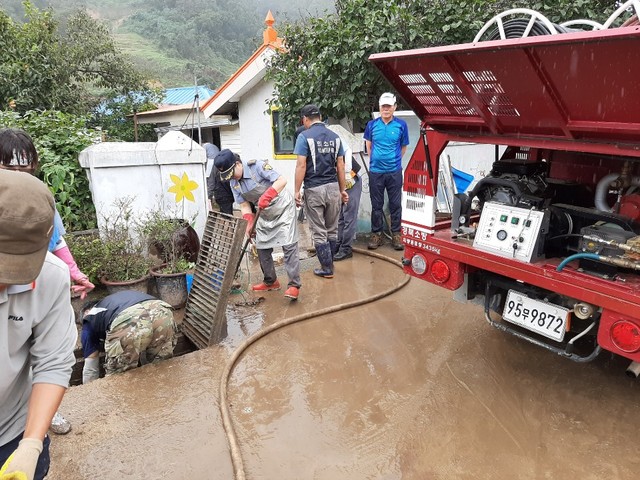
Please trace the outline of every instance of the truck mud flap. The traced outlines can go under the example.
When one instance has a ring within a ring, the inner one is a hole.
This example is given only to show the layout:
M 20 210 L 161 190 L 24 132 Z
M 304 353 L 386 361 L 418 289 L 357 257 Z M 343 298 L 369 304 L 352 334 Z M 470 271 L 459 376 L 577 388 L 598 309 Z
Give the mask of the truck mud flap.
M 583 356 L 579 355 L 572 352 L 572 344 L 568 344 L 564 349 L 550 344 L 542 340 L 528 334 L 522 332 L 502 322 L 493 320 L 491 316 L 490 302 L 492 285 L 491 281 L 487 281 L 485 289 L 484 302 L 484 308 L 485 318 L 490 325 L 499 330 L 510 334 L 516 337 L 555 353 L 558 355 L 579 363 L 586 363 L 595 359 L 600 353 L 602 349 L 599 344 L 595 348 L 589 355 Z

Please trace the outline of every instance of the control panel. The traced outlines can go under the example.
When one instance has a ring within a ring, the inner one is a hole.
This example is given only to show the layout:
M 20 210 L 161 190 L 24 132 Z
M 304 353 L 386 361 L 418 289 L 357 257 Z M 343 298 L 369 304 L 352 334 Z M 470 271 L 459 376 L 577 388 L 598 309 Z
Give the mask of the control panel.
M 542 254 L 543 238 L 548 230 L 549 217 L 547 212 L 537 210 L 515 207 L 493 202 L 486 202 L 483 207 L 479 223 L 474 238 L 474 247 L 503 257 L 512 258 L 527 262 L 537 259 Z

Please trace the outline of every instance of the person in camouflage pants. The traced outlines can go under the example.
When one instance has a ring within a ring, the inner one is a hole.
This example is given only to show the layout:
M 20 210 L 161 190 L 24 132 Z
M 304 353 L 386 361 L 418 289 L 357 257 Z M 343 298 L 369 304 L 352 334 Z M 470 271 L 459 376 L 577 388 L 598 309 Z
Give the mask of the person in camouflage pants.
M 98 302 L 85 304 L 82 309 L 83 321 L 82 336 L 83 353 L 85 360 L 83 371 L 83 384 L 99 377 L 98 357 L 101 345 L 104 344 L 105 358 L 104 366 L 106 375 L 123 372 L 141 365 L 162 360 L 171 357 L 177 341 L 177 330 L 170 305 L 149 295 L 134 291 L 123 291 L 108 296 Z

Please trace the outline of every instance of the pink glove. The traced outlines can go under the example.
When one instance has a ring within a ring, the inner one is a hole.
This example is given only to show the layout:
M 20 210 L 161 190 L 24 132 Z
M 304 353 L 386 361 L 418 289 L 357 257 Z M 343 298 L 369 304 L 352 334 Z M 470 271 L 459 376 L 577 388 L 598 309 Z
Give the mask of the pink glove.
M 88 292 L 94 289 L 95 285 L 91 283 L 86 275 L 80 271 L 67 245 L 58 249 L 52 253 L 65 262 L 69 269 L 71 279 L 77 284 L 72 287 L 72 292 L 81 294 L 81 299 L 85 298 Z
M 258 206 L 261 210 L 267 208 L 273 199 L 278 196 L 278 192 L 273 187 L 269 187 L 262 195 L 259 199 Z
M 253 231 L 254 215 L 250 213 L 248 213 L 243 215 L 243 217 L 248 223 L 247 222 L 246 233 L 247 237 L 251 237 L 254 232 Z

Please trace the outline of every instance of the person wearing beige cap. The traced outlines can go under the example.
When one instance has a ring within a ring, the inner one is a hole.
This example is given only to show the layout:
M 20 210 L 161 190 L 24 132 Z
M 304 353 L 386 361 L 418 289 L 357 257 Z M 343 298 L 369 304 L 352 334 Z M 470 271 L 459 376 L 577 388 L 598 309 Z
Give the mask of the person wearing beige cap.
M 41 181 L 27 173 L 0 169 L 0 466 L 0 478 L 41 479 L 46 476 L 49 466 L 49 441 L 47 430 L 67 388 L 75 360 L 74 354 L 77 332 L 70 300 L 70 273 L 64 262 L 48 252 L 48 245 L 53 232 L 54 206 L 53 196 Z

